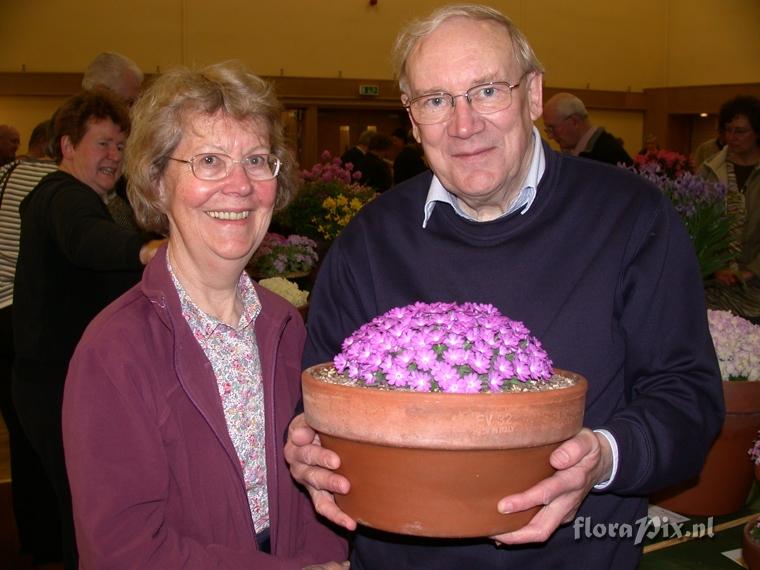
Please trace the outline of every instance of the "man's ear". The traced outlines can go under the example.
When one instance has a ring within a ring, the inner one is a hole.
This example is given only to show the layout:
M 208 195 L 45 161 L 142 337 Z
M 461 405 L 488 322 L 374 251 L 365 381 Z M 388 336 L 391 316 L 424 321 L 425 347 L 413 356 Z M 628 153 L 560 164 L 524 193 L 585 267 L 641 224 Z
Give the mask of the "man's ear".
M 536 121 L 543 114 L 543 74 L 539 72 L 531 72 L 527 81 L 527 92 L 530 115 L 532 121 Z
M 421 143 L 421 139 L 418 126 L 417 125 L 412 117 L 410 110 L 406 108 L 407 113 L 409 117 L 412 128 L 412 133 L 414 138 L 417 143 Z M 402 105 L 406 106 L 409 100 L 409 98 L 406 94 L 402 94 L 401 99 Z

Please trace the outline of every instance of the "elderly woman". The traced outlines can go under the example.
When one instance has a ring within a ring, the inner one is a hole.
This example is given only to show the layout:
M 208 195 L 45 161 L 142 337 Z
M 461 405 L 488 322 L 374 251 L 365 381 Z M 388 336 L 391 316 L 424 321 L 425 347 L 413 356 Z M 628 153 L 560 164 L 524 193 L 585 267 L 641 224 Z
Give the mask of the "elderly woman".
M 67 100 L 55 114 L 52 149 L 59 169 L 43 177 L 20 205 L 21 226 L 17 266 L 14 284 L 13 325 L 15 356 L 13 368 L 13 396 L 22 427 L 40 459 L 55 489 L 63 534 L 63 556 L 65 568 L 76 569 L 76 555 L 69 489 L 66 477 L 61 430 L 61 409 L 67 368 L 75 347 L 90 320 L 109 303 L 138 282 L 143 265 L 155 251 L 158 242 L 144 243 L 139 233 L 116 226 L 104 202 L 120 175 L 123 149 L 130 125 L 126 107 L 108 91 L 92 91 L 79 93 Z
M 738 96 L 722 105 L 719 114 L 719 130 L 723 133 L 726 144 L 722 150 L 704 162 L 698 173 L 708 180 L 721 182 L 727 186 L 727 207 L 735 222 L 732 232 L 732 251 L 735 257 L 731 265 L 716 272 L 714 281 L 706 286 L 707 307 L 728 310 L 760 324 L 760 99 L 752 96 Z
M 66 385 L 63 427 L 80 557 L 85 568 L 301 568 L 313 563 L 336 569 L 346 557 L 345 544 L 316 518 L 307 496 L 292 482 L 282 454 L 285 433 L 300 397 L 300 357 L 306 329 L 294 306 L 251 281 L 243 269 L 265 234 L 274 208 L 286 205 L 294 190 L 294 164 L 284 144 L 280 107 L 267 84 L 235 63 L 224 63 L 195 72 L 180 68 L 160 76 L 133 107 L 133 130 L 127 148 L 129 195 L 139 221 L 148 230 L 168 234 L 168 241 L 145 270 L 141 283 L 101 313 L 88 328 L 73 357 Z

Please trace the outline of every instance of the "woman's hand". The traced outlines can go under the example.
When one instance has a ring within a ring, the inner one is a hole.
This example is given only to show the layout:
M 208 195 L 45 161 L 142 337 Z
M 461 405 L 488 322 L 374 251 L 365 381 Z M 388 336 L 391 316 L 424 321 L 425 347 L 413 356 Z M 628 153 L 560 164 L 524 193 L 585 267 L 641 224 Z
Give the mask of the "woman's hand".
M 311 565 L 304 568 L 303 570 L 344 570 L 350 568 L 350 561 L 345 561 L 340 563 L 336 562 L 330 562 L 323 564 Z
M 284 450 L 285 458 L 290 466 L 290 471 L 294 479 L 308 490 L 315 508 L 318 513 L 336 524 L 352 531 L 356 529 L 356 522 L 339 508 L 335 503 L 333 493 L 346 494 L 350 488 L 350 483 L 346 478 L 332 471 L 340 466 L 340 458 L 333 452 L 321 447 L 318 434 L 307 425 L 303 413 L 293 418 L 288 431 L 288 438 Z
M 527 525 L 518 530 L 493 537 L 498 542 L 506 544 L 517 544 L 543 542 L 549 538 L 560 524 L 571 522 L 581 503 L 595 485 L 609 479 L 612 467 L 612 451 L 607 438 L 584 427 L 579 434 L 564 443 L 551 454 L 550 463 L 557 471 L 550 477 L 538 483 L 525 492 L 505 497 L 499 501 L 498 510 L 503 513 L 522 511 L 538 506 L 543 507 Z

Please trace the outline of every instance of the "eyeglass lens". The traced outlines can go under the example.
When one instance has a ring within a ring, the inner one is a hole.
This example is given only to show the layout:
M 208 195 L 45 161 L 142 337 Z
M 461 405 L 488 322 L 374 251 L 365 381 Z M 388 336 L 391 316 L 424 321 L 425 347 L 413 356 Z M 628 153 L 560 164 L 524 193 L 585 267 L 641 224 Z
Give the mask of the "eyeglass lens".
M 465 97 L 475 111 L 484 114 L 492 113 L 506 109 L 511 105 L 512 95 L 512 89 L 520 85 L 511 86 L 505 82 L 479 85 L 472 87 L 466 93 L 454 96 L 449 93 L 438 93 L 427 95 L 414 99 L 410 105 L 413 118 L 420 124 L 433 124 L 447 120 L 454 113 L 454 100 L 459 97 Z
M 276 177 L 279 172 L 280 162 L 276 156 L 269 154 L 247 156 L 240 160 L 234 160 L 228 155 L 217 153 L 204 153 L 192 157 L 190 161 L 193 172 L 198 178 L 209 180 L 217 180 L 225 177 L 229 174 L 235 163 L 240 163 L 250 178 L 254 180 L 269 180 Z

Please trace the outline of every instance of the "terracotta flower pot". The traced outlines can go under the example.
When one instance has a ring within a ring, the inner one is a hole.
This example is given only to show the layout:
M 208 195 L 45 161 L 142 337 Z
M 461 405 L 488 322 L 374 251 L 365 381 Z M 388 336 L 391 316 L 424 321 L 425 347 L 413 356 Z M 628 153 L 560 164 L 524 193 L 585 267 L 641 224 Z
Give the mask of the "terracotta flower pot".
M 582 426 L 587 382 L 581 375 L 563 371 L 556 371 L 577 381 L 572 387 L 540 392 L 465 394 L 426 393 L 376 389 L 334 384 L 315 379 L 312 371 L 331 364 L 323 364 L 303 372 L 303 392 L 306 420 L 320 435 L 322 446 L 336 451 L 342 462 L 339 472 L 351 481 L 351 491 L 346 496 L 335 496 L 338 506 L 362 524 L 391 532 L 432 537 L 471 537 L 495 535 L 520 528 L 534 516 L 538 508 L 508 515 L 497 513 L 497 501 L 508 494 L 525 490 L 554 472 L 549 463 L 549 455 L 563 441 L 577 434 Z
M 682 514 L 704 516 L 729 514 L 738 510 L 744 505 L 754 481 L 753 465 L 747 452 L 760 427 L 760 381 L 745 382 L 723 381 L 723 388 L 726 405 L 726 418 L 722 429 L 709 452 L 702 470 L 698 477 L 653 495 L 649 501 L 670 510 Z
M 743 532 L 742 543 L 742 556 L 746 565 L 749 570 L 760 570 L 760 541 L 759 541 L 751 536 L 750 532 L 757 522 L 753 519 L 745 524 Z

